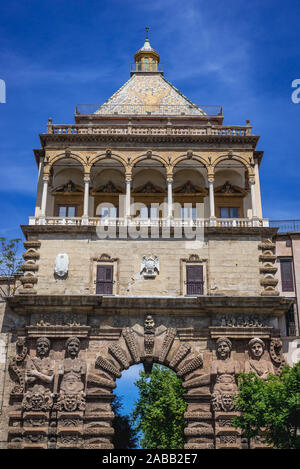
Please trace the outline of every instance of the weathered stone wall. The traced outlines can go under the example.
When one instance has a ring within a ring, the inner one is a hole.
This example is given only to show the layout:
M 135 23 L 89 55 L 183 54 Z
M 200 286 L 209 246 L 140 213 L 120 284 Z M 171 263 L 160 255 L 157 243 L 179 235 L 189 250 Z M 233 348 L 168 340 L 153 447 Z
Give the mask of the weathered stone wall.
M 0 449 L 3 448 L 3 443 L 7 440 L 6 431 L 3 419 L 4 417 L 4 410 L 3 405 L 5 385 L 6 372 L 7 362 L 7 352 L 8 334 L 2 333 L 1 331 L 0 336 Z M 2 330 L 2 326 L 4 314 L 5 306 L 5 302 L 0 296 L 0 330 Z
M 258 244 L 260 240 L 259 236 L 213 236 L 206 238 L 203 244 L 191 241 L 179 240 L 105 240 L 98 240 L 91 235 L 78 235 L 57 234 L 56 236 L 40 235 L 41 246 L 39 251 L 40 259 L 36 262 L 39 266 L 36 290 L 38 294 L 86 294 L 95 293 L 96 264 L 101 262 L 101 256 L 105 254 L 115 260 L 114 265 L 115 270 L 114 275 L 115 280 L 114 294 L 125 296 L 177 296 L 186 294 L 185 277 L 185 267 L 191 255 L 197 255 L 204 268 L 204 294 L 221 294 L 241 296 L 251 296 L 260 295 L 262 288 L 259 283 L 259 253 Z M 142 257 L 152 255 L 159 257 L 160 272 L 152 279 L 145 279 L 140 272 Z M 58 253 L 66 253 L 69 258 L 69 270 L 67 278 L 61 279 L 54 276 L 54 269 L 55 259 Z
M 278 369 L 281 358 L 272 351 L 272 335 L 279 332 L 271 326 L 276 323 L 272 317 L 260 326 L 244 315 L 244 322 L 229 326 L 213 317 L 203 314 L 167 314 L 159 311 L 152 316 L 126 310 L 121 314 L 109 314 L 109 309 L 101 314 L 73 314 L 67 306 L 57 305 L 56 311 L 65 309 L 65 313 L 54 313 L 26 314 L 25 322 L 28 326 L 19 329 L 19 342 L 11 340 L 8 351 L 8 363 L 15 363 L 10 368 L 10 375 L 6 372 L 5 406 L 1 421 L 2 446 L 13 448 L 111 448 L 112 427 L 111 422 L 113 417 L 110 406 L 116 378 L 121 377 L 122 371 L 133 364 L 142 362 L 147 367 L 156 362 L 169 366 L 182 378 L 187 404 L 185 436 L 187 449 L 214 448 L 240 448 L 242 444 L 239 431 L 232 428 L 231 421 L 235 414 L 229 397 L 223 402 L 223 391 L 217 386 L 218 376 L 222 374 L 223 358 L 217 352 L 218 338 L 223 337 L 226 344 L 230 344 L 225 367 L 234 393 L 236 389 L 236 372 L 245 370 L 249 364 L 249 339 L 259 335 L 266 345 L 259 362 L 255 362 L 261 372 Z M 32 368 L 54 377 L 49 385 L 42 379 L 36 377 L 33 384 L 27 379 Z M 50 339 L 48 355 L 45 359 L 38 355 L 38 341 L 41 337 Z M 79 337 L 78 350 L 72 360 L 66 339 L 70 337 Z M 51 363 L 51 372 L 46 371 L 47 363 Z M 39 309 L 46 311 L 50 306 L 45 305 Z M 77 306 L 73 310 L 81 308 L 76 300 Z
M 9 416 L 9 399 L 11 390 L 13 386 L 13 381 L 10 379 L 9 366 L 10 359 L 15 355 L 16 329 L 24 323 L 22 319 L 18 317 L 18 315 L 12 312 L 4 299 L 0 297 L 0 449 L 7 447 L 7 432 Z

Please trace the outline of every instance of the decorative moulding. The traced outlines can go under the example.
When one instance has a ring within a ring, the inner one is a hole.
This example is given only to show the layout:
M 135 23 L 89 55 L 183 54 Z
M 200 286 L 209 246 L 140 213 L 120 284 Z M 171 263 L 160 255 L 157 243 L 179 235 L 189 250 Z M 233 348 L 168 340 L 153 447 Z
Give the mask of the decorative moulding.
M 212 339 L 216 339 L 220 337 L 225 337 L 233 339 L 244 339 L 256 337 L 262 338 L 269 339 L 273 336 L 276 331 L 273 327 L 245 327 L 241 328 L 235 327 L 229 327 L 213 326 L 208 328 L 209 330 L 210 336 Z

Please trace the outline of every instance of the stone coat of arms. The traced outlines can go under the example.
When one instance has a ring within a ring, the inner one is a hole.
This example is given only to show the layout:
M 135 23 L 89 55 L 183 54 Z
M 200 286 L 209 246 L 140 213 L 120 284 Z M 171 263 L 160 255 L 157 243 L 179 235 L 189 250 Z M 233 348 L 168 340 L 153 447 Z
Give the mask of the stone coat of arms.
M 159 274 L 159 261 L 157 256 L 151 256 L 147 258 L 146 256 L 143 256 L 140 269 L 140 274 L 144 274 L 144 278 L 155 278 L 157 274 L 158 272 Z

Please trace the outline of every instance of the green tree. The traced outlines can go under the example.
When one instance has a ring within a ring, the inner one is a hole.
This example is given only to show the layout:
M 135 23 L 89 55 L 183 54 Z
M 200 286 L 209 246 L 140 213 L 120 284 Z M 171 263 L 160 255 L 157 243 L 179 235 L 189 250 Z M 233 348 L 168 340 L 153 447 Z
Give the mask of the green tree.
M 0 296 L 8 296 L 15 293 L 16 283 L 14 277 L 15 274 L 20 272 L 20 268 L 23 262 L 19 254 L 20 245 L 21 239 L 15 239 L 7 240 L 3 237 L 0 237 L 0 276 L 8 281 L 5 283 L 0 285 Z
M 135 407 L 131 415 L 132 420 L 135 424 L 135 429 L 137 433 L 141 431 L 143 435 L 140 440 L 141 449 L 182 449 L 184 446 L 184 413 L 186 409 L 186 403 L 182 397 L 184 390 L 182 387 L 182 380 L 178 378 L 174 372 L 167 368 L 159 365 L 154 365 L 151 374 L 140 371 L 140 378 L 134 384 L 139 388 L 139 399 L 135 403 Z
M 235 402 L 235 406 L 236 410 L 241 411 L 242 415 L 234 419 L 234 425 L 242 429 L 244 436 L 250 439 L 256 436 L 260 435 L 266 444 L 279 449 L 300 449 L 300 361 L 292 367 L 285 365 L 280 376 L 270 375 L 264 381 L 253 373 L 244 374 L 240 373 L 238 377 L 239 389 L 239 394 Z
M 112 402 L 112 410 L 115 415 L 113 420 L 112 425 L 115 431 L 112 442 L 115 449 L 132 449 L 137 448 L 137 444 L 138 440 L 137 436 L 128 416 L 120 414 L 123 406 L 121 398 L 119 396 L 115 396 L 114 400 Z

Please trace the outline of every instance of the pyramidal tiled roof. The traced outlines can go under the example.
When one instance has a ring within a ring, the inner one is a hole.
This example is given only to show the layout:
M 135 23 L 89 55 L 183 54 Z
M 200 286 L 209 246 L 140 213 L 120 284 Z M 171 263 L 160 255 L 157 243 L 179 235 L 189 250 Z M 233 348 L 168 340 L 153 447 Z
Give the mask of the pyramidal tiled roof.
M 154 115 L 207 115 L 204 111 L 195 105 L 170 83 L 159 73 L 148 74 L 148 72 L 143 74 L 133 74 L 131 78 L 113 95 L 101 106 L 97 110 L 94 114 L 125 114 L 146 115 L 150 113 Z

